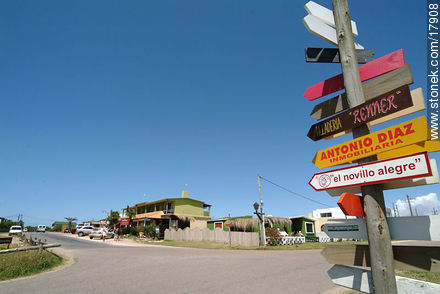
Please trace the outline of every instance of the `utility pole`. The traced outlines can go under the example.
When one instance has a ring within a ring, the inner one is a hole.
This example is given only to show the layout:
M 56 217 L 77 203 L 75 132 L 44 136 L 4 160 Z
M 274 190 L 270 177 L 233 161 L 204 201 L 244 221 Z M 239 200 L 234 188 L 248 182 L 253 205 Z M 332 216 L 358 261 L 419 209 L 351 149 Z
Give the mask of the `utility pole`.
M 261 220 L 260 229 L 261 235 L 260 233 L 261 238 L 261 242 L 262 246 L 266 246 L 266 241 L 265 232 L 264 221 L 263 204 L 261 188 L 261 178 L 259 174 L 258 175 L 258 184 L 259 190 L 260 204 L 260 208 Z
M 379 185 L 361 186 L 364 205 L 364 210 L 367 228 L 369 243 L 373 285 L 375 293 L 392 294 L 397 293 L 397 289 L 393 261 L 393 254 L 389 229 L 387 224 L 385 211 L 386 211 L 383 191 Z M 365 99 L 360 78 L 351 25 L 351 18 L 349 12 L 347 0 L 333 0 L 333 11 L 336 27 L 338 44 L 345 88 L 347 95 L 347 99 L 350 107 L 354 107 L 365 102 Z M 366 125 L 352 129 L 353 134 L 353 138 L 361 137 L 370 133 L 369 127 Z M 377 160 L 377 156 L 372 156 L 359 160 L 359 164 L 370 162 Z
M 397 216 L 396 206 L 394 202 L 393 201 L 393 205 L 394 217 L 398 217 Z
M 407 199 L 408 203 L 411 216 L 413 216 L 413 213 L 410 199 L 409 195 L 407 195 Z
M 432 211 L 433 211 L 433 215 L 437 215 L 438 214 L 438 210 L 434 207 Z

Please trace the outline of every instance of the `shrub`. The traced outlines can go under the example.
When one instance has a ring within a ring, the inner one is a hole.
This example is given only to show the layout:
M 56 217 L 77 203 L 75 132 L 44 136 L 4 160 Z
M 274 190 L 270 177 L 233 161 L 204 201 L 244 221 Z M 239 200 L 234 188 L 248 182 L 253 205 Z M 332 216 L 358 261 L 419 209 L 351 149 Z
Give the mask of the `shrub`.
M 280 242 L 282 238 L 277 228 L 266 228 L 265 230 L 266 236 L 268 239 L 268 243 L 273 245 L 278 243 Z
M 124 227 L 121 229 L 121 233 L 122 235 L 126 235 L 130 234 L 130 227 Z
M 136 227 L 131 227 L 129 232 L 130 232 L 131 235 L 136 236 L 137 236 L 137 232 L 138 234 L 137 229 Z

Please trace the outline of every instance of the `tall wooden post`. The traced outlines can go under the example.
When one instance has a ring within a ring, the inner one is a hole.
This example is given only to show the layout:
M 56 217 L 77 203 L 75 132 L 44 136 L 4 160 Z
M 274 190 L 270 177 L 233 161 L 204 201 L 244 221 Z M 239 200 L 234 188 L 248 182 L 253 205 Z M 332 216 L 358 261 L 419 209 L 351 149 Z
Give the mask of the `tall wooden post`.
M 385 212 L 385 203 L 382 188 L 378 185 L 361 186 L 364 203 L 364 210 L 368 234 L 374 292 L 388 294 L 397 293 L 397 289 L 393 261 L 393 254 L 390 235 Z M 365 98 L 363 92 L 359 72 L 351 25 L 351 18 L 349 12 L 347 0 L 333 0 L 333 11 L 336 27 L 340 59 L 348 102 L 350 107 L 356 106 L 365 102 Z M 353 130 L 353 138 L 355 138 L 366 135 L 370 133 L 369 126 L 364 125 Z M 360 164 L 377 160 L 377 156 L 371 156 L 359 161 Z

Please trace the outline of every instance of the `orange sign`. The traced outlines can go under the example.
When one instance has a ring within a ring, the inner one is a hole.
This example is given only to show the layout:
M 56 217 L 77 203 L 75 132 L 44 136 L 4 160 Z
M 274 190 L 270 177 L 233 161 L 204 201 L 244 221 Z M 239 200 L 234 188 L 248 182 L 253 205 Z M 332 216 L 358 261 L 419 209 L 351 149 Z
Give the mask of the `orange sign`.
M 386 129 L 363 136 L 341 144 L 317 152 L 312 162 L 319 168 L 324 168 L 348 163 L 383 152 L 428 140 L 428 125 L 425 116 L 424 116 L 396 125 Z
M 356 216 L 363 217 L 364 213 L 362 204 L 361 197 L 357 195 L 349 193 L 343 193 L 337 202 L 338 205 L 344 213 L 345 215 L 352 216 Z

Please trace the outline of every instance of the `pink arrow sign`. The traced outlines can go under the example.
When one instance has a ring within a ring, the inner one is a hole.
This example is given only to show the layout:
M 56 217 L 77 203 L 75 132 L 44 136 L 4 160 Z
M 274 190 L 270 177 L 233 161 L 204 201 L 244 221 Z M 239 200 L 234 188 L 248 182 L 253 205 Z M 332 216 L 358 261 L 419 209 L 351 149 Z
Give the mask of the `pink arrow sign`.
M 399 50 L 367 63 L 363 65 L 359 66 L 359 71 L 362 82 L 376 77 L 391 71 L 400 67 L 405 64 L 403 48 Z M 344 83 L 342 74 L 341 74 L 311 86 L 307 89 L 303 96 L 309 100 L 313 100 L 335 92 L 344 89 Z
M 390 181 L 422 177 L 431 176 L 432 172 L 427 152 L 425 152 L 379 161 L 373 162 L 355 166 L 314 174 L 309 183 L 316 191 L 320 191 L 332 189 L 372 184 Z

